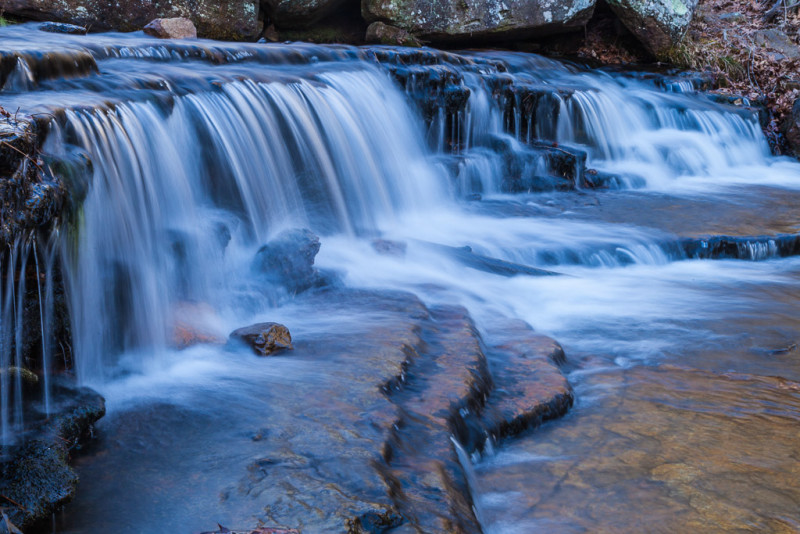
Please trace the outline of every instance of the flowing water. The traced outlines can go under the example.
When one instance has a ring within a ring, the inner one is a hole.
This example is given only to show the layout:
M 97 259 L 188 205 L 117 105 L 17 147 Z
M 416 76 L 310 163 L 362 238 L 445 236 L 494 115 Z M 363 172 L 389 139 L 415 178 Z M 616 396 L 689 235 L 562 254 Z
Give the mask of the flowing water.
M 138 35 L 52 36 L 25 25 L 2 29 L 1 53 L 18 57 L 5 76 L 1 105 L 50 119 L 44 152 L 50 162 L 89 160 L 91 165 L 65 176 L 73 197 L 72 215 L 49 246 L 22 241 L 4 257 L 11 271 L 38 245 L 37 268 L 50 271 L 56 253 L 61 260 L 69 303 L 77 378 L 105 394 L 110 414 L 99 424 L 100 445 L 77 462 L 82 478 L 77 500 L 58 521 L 62 532 L 194 532 L 227 523 L 269 522 L 285 464 L 270 464 L 254 483 L 253 459 L 263 454 L 262 434 L 273 436 L 272 448 L 334 423 L 322 413 L 364 379 L 352 371 L 352 353 L 369 354 L 371 339 L 399 347 L 410 334 L 396 320 L 407 309 L 376 296 L 360 309 L 336 305 L 338 296 L 300 297 L 256 277 L 250 266 L 259 247 L 286 228 L 309 228 L 322 238 L 317 264 L 347 287 L 411 292 L 429 307 L 457 304 L 467 307 L 488 346 L 499 318 L 520 318 L 564 345 L 577 402 L 567 417 L 473 455 L 467 470 L 476 515 L 484 532 L 798 531 L 800 360 L 797 354 L 800 263 L 779 244 L 800 225 L 800 164 L 771 156 L 752 109 L 721 105 L 697 90 L 694 78 L 596 71 L 531 55 L 500 52 L 449 53 L 292 44 L 258 45 L 157 41 Z M 217 337 L 262 319 L 289 324 L 298 345 L 296 357 L 255 361 L 240 352 L 205 343 L 180 352 L 171 346 L 171 329 L 187 317 Z M 453 251 L 468 246 L 474 254 L 557 272 L 560 276 L 501 276 L 465 265 Z M 4 347 L 11 347 L 26 281 L 10 278 L 1 287 Z M 6 372 L 2 376 L 2 443 L 12 443 L 23 426 L 21 404 Z M 337 457 L 305 457 L 300 445 L 291 462 L 314 464 L 322 479 L 338 477 L 370 494 L 372 483 L 332 467 Z M 703 259 L 713 240 L 701 236 L 753 236 L 736 244 L 737 258 Z M 3 351 L 2 369 L 19 365 L 19 354 Z M 362 445 L 344 429 L 332 428 L 353 449 Z M 299 390 L 307 404 L 297 406 L 281 401 Z M 367 408 L 350 406 L 356 421 L 370 418 Z M 402 252 L 381 254 L 376 238 Z M 52 287 L 38 288 L 43 300 L 52 300 Z M 305 519 L 310 533 L 324 524 Z

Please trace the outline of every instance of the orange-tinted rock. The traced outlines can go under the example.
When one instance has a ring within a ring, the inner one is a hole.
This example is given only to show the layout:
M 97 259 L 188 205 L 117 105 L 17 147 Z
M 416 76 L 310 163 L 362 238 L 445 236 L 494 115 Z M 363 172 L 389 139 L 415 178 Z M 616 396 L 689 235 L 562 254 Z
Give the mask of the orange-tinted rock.
M 276 323 L 268 322 L 266 323 L 261 323 L 238 329 L 231 333 L 230 337 L 243 342 L 250 346 L 259 356 L 268 356 L 279 351 L 293 349 L 291 334 L 286 326 Z
M 164 39 L 197 39 L 197 31 L 193 23 L 189 20 L 185 18 L 160 18 L 152 21 L 144 27 L 144 32 L 149 35 Z

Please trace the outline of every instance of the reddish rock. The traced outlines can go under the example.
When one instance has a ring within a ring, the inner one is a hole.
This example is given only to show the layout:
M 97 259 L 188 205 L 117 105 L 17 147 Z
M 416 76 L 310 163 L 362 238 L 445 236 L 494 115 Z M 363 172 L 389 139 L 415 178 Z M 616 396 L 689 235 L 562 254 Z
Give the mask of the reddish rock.
M 144 27 L 144 32 L 149 35 L 159 38 L 166 39 L 197 39 L 197 31 L 193 23 L 189 20 L 185 18 L 160 18 L 152 21 Z

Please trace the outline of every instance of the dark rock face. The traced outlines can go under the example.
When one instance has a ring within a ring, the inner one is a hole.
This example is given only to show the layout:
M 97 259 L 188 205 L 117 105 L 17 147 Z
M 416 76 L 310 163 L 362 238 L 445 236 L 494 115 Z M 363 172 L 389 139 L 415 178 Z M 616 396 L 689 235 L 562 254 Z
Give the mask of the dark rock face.
M 79 479 L 68 463 L 69 452 L 91 431 L 92 425 L 105 414 L 105 404 L 102 397 L 87 388 L 75 389 L 60 386 L 54 393 L 59 402 L 56 412 L 40 426 L 30 432 L 25 445 L 11 451 L 6 461 L 0 463 L 0 494 L 21 506 L 17 507 L 8 506 L 5 511 L 10 521 L 20 529 L 25 529 L 49 519 L 51 514 L 56 511 L 73 497 Z
M 134 31 L 142 29 L 147 23 L 157 18 L 185 17 L 195 24 L 201 37 L 225 40 L 255 40 L 260 32 L 258 17 L 259 11 L 259 0 L 155 0 L 148 2 L 125 0 L 118 2 L 109 2 L 98 0 L 1 0 L 0 7 L 5 14 L 40 20 L 48 20 L 85 26 L 91 31 L 115 30 L 122 31 Z
M 185 18 L 170 18 L 166 19 L 156 19 L 147 24 L 144 28 L 144 32 L 149 35 L 159 38 L 166 39 L 193 39 L 197 38 L 197 31 L 193 23 L 189 20 Z
M 291 334 L 286 326 L 276 323 L 269 322 L 265 323 L 261 323 L 238 329 L 230 334 L 231 339 L 237 340 L 248 344 L 259 356 L 269 356 L 276 352 L 293 349 Z
M 416 47 L 422 46 L 422 43 L 412 35 L 402 29 L 379 22 L 375 22 L 368 27 L 365 39 L 367 43 L 372 43 L 388 45 L 394 45 Z
M 476 2 L 466 2 L 458 0 L 448 0 L 441 2 L 431 2 L 424 0 L 362 0 L 362 14 L 368 22 L 381 21 L 403 29 L 420 38 L 434 41 L 487 40 L 540 36 L 576 30 L 586 24 L 594 11 L 595 0 L 573 0 L 565 2 L 550 0 L 511 0 L 503 2 L 495 0 L 484 0 Z
M 675 45 L 682 39 L 691 21 L 699 0 L 657 0 L 653 1 L 633 0 L 607 0 L 608 4 L 624 24 L 642 43 L 653 54 L 658 57 Z
M 304 29 L 309 27 L 319 21 L 324 17 L 333 13 L 344 4 L 347 0 L 279 0 L 275 8 L 274 18 L 282 28 L 299 29 Z
M 800 156 L 800 97 L 794 101 L 791 114 L 787 118 L 783 126 L 786 142 L 791 152 L 796 156 Z
M 299 293 L 321 283 L 321 277 L 319 273 L 314 267 L 315 258 L 320 248 L 319 238 L 308 229 L 293 229 L 282 233 L 261 248 L 256 255 L 252 268 L 257 273 L 271 282 L 283 286 L 291 293 Z

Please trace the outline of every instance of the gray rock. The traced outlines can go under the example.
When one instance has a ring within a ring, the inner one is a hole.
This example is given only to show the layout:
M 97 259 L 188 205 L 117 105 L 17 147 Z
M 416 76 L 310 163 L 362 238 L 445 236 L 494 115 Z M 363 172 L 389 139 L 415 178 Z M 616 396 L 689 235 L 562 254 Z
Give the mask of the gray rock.
M 315 258 L 320 248 L 319 238 L 308 229 L 295 229 L 283 232 L 268 243 L 260 248 L 252 265 L 252 270 L 272 283 L 285 287 L 291 293 L 300 293 L 320 283 L 320 274 L 314 267 Z
M 698 0 L 607 0 L 608 4 L 624 24 L 640 41 L 649 51 L 658 57 L 662 55 L 675 45 L 681 41 L 691 21 L 698 4 Z
M 415 37 L 405 30 L 379 22 L 373 22 L 367 29 L 365 40 L 370 43 L 416 47 L 421 47 L 422 43 Z
M 197 39 L 197 31 L 193 23 L 189 20 L 185 18 L 168 18 L 166 19 L 156 19 L 147 24 L 144 28 L 144 32 L 149 35 L 159 38 L 166 39 Z
M 771 28 L 754 32 L 753 37 L 756 46 L 773 50 L 785 57 L 793 60 L 800 58 L 800 47 L 785 33 L 777 29 Z
M 5 14 L 36 20 L 61 22 L 83 26 L 92 31 L 138 31 L 153 19 L 182 17 L 190 19 L 196 26 L 199 37 L 227 40 L 255 40 L 260 32 L 259 0 L 152 0 L 145 2 L 138 0 L 120 0 L 113 2 L 102 0 L 3 0 L 0 4 Z
M 368 22 L 381 21 L 405 30 L 422 39 L 434 41 L 498 40 L 512 38 L 534 37 L 576 30 L 584 26 L 594 12 L 595 0 L 573 0 L 567 1 L 545 0 L 487 0 L 468 2 L 461 0 L 444 0 L 440 2 L 431 2 L 427 0 L 362 0 L 362 14 Z

